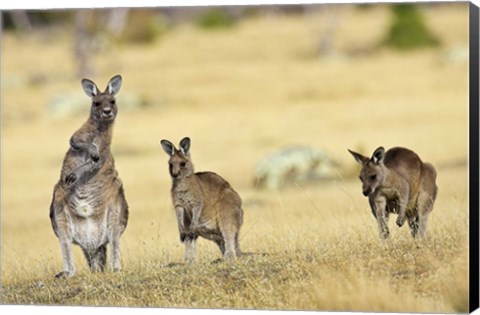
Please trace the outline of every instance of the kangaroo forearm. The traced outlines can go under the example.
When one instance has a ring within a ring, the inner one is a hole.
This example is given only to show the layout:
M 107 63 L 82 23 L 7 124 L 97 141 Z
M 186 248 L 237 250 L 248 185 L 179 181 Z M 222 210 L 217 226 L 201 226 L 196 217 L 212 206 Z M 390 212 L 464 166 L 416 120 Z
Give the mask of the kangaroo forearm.
M 184 223 L 184 211 L 183 207 L 181 207 L 177 206 L 176 208 L 175 206 L 175 210 L 177 221 L 178 227 L 180 232 L 182 232 L 185 230 Z
M 87 152 L 91 155 L 99 155 L 97 147 L 93 143 L 86 141 L 81 140 L 76 138 L 73 136 L 70 140 L 70 145 L 74 150 Z
M 409 190 L 407 184 L 406 187 L 400 190 L 399 199 L 398 198 L 399 210 L 399 214 L 400 214 L 404 215 L 406 210 L 407 205 L 409 202 Z
M 399 206 L 398 211 L 399 209 L 399 214 L 404 215 L 406 211 L 406 202 L 401 200 L 399 202 Z
M 91 157 L 94 162 L 98 162 L 100 158 L 100 153 L 96 145 L 92 143 L 84 141 L 76 140 L 73 136 L 70 141 L 71 146 L 74 150 L 78 151 L 85 152 Z
M 78 150 L 89 151 L 93 146 L 93 144 L 89 142 L 76 138 L 78 137 L 72 136 L 70 139 L 70 145 L 74 150 Z
M 202 207 L 200 206 L 196 207 L 192 210 L 192 224 L 195 226 L 199 225 L 200 218 L 201 214 L 201 211 Z
M 75 180 L 77 180 L 84 176 L 86 174 L 90 174 L 95 172 L 102 167 L 103 163 L 98 162 L 94 162 L 90 160 L 86 162 L 85 162 L 66 174 L 68 176 L 66 177 L 72 176 L 73 173 L 75 176 Z

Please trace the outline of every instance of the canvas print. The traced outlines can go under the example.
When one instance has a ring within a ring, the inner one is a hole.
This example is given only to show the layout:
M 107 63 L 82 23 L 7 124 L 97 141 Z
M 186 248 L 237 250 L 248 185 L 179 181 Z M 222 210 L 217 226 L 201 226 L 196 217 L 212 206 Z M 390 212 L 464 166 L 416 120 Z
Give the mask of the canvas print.
M 469 311 L 469 168 L 469 2 L 444 3 L 313 4 L 34 10 L 2 11 L 1 70 L 1 275 L 3 304 L 373 312 L 456 313 Z

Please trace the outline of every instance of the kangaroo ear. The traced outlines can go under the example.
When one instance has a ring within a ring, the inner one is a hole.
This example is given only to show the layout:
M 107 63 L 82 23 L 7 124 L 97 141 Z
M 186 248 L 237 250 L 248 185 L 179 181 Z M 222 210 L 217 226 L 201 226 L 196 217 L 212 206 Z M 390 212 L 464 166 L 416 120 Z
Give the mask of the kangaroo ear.
M 82 86 L 84 91 L 87 95 L 88 96 L 92 98 L 96 96 L 98 93 L 98 88 L 94 82 L 88 79 L 83 79 L 81 82 Z
M 379 164 L 383 162 L 384 157 L 385 153 L 385 149 L 382 147 L 378 147 L 374 152 L 371 159 L 375 164 Z
M 180 150 L 186 155 L 188 156 L 189 154 L 190 144 L 191 142 L 189 137 L 184 137 L 180 142 L 179 147 L 180 145 Z
M 112 77 L 108 83 L 108 85 L 106 91 L 107 92 L 112 95 L 116 95 L 120 89 L 122 82 L 122 77 L 119 75 L 115 75 L 117 76 Z
M 368 157 L 362 155 L 349 149 L 348 148 L 348 152 L 350 152 L 350 153 L 358 163 L 362 165 L 367 161 L 368 161 Z
M 160 142 L 163 149 L 169 156 L 172 156 L 174 154 L 175 148 L 173 144 L 170 141 L 166 140 L 161 140 L 161 142 Z

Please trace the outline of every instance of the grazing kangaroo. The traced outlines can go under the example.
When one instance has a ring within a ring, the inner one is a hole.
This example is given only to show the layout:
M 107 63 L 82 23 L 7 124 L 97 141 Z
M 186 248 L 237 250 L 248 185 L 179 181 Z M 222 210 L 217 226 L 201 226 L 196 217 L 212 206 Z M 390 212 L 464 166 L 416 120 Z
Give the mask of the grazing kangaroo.
M 105 91 L 101 93 L 95 83 L 87 79 L 82 79 L 82 85 L 85 92 L 92 100 L 90 115 L 88 119 L 79 130 L 74 133 L 70 140 L 70 147 L 64 159 L 60 179 L 54 188 L 53 197 L 50 208 L 50 217 L 53 229 L 59 240 L 63 259 L 63 271 L 57 274 L 56 277 L 70 277 L 74 275 L 75 270 L 72 253 L 72 244 L 78 244 L 82 249 L 92 271 L 104 271 L 106 264 L 106 245 L 110 242 L 111 250 L 111 268 L 115 271 L 120 269 L 120 251 L 119 247 L 120 237 L 126 227 L 128 218 L 128 205 L 125 199 L 123 185 L 115 168 L 114 161 L 110 148 L 112 136 L 113 124 L 117 114 L 117 106 L 114 97 L 120 89 L 122 81 L 121 76 L 117 75 L 110 80 Z
M 185 261 L 190 262 L 195 259 L 196 249 L 196 240 L 198 236 L 214 241 L 219 247 L 225 260 L 235 259 L 240 254 L 239 239 L 239 230 L 243 222 L 243 211 L 241 205 L 241 198 L 228 182 L 218 175 L 212 172 L 200 172 L 194 173 L 193 165 L 190 156 L 190 139 L 186 137 L 180 141 L 179 150 L 168 140 L 161 140 L 161 146 L 170 157 L 169 162 L 169 170 L 172 180 L 172 186 L 171 191 L 173 203 L 175 209 L 181 242 L 185 243 Z
M 362 167 L 360 174 L 364 196 L 368 196 L 373 215 L 376 217 L 381 238 L 388 238 L 389 232 L 387 224 L 389 213 L 398 213 L 396 223 L 400 228 L 407 218 L 410 227 L 412 236 L 422 238 L 426 236 L 427 223 L 428 217 L 433 208 L 437 193 L 435 168 L 429 163 L 424 163 L 415 152 L 405 148 L 395 147 L 385 152 L 384 147 L 378 147 L 370 158 L 355 152 L 348 150 Z

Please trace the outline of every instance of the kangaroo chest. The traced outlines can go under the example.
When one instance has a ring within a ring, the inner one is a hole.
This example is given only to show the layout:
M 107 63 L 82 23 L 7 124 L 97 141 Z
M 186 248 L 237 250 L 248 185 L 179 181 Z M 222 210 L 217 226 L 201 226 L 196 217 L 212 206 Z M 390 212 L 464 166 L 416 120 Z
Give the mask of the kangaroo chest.
M 70 227 L 71 235 L 74 243 L 78 244 L 85 249 L 96 249 L 107 242 L 107 218 L 108 214 L 107 209 L 105 188 L 98 187 L 95 185 L 85 185 L 76 189 L 69 199 L 70 219 L 71 222 Z
M 406 206 L 406 211 L 408 215 L 414 210 L 415 204 L 415 197 L 411 194 L 408 195 L 406 200 L 402 200 L 401 196 L 397 188 L 391 187 L 383 187 L 381 190 L 381 194 L 386 198 L 387 202 L 387 212 L 398 213 L 400 203 L 405 204 Z
M 88 184 L 87 184 L 76 187 L 72 194 L 69 197 L 69 207 L 74 214 L 75 215 L 82 218 L 89 218 L 96 217 L 102 213 L 102 212 L 106 212 L 107 187 L 103 187 L 102 182 L 93 182 Z
M 399 195 L 398 190 L 392 187 L 382 187 L 381 190 L 381 194 L 389 201 L 393 201 L 399 198 Z
M 188 191 L 176 190 L 173 194 L 174 206 L 180 206 L 185 209 L 185 211 L 191 213 L 193 209 L 198 207 L 201 204 L 198 198 Z

